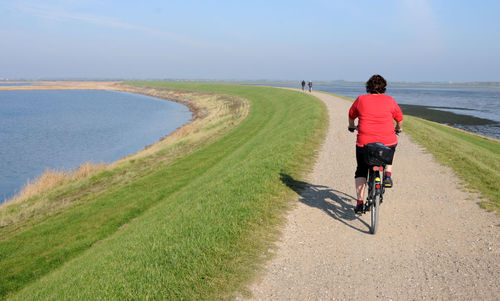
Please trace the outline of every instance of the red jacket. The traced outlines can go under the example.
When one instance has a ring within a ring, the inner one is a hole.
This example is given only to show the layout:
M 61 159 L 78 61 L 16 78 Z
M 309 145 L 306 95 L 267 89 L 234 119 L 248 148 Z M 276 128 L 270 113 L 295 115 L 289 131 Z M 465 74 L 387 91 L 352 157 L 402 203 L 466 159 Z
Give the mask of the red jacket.
M 403 119 L 403 114 L 400 108 L 394 99 L 390 96 L 383 94 L 370 94 L 366 95 L 360 95 L 352 105 L 349 111 L 349 118 L 354 119 L 359 118 L 357 140 L 356 145 L 361 147 L 369 143 L 380 142 L 388 146 L 396 145 L 398 141 L 397 136 L 394 131 L 395 127 L 394 120 L 400 123 Z

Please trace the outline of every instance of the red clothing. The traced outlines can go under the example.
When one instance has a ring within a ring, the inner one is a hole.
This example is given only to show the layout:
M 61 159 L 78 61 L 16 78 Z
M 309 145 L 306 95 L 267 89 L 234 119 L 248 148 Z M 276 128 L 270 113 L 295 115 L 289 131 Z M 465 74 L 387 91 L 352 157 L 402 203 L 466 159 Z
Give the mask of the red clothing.
M 398 140 L 394 130 L 395 130 L 394 120 L 400 123 L 403 119 L 402 111 L 394 99 L 390 96 L 383 94 L 369 94 L 367 95 L 360 95 L 353 104 L 349 111 L 349 118 L 354 119 L 359 118 L 357 140 L 356 145 L 362 147 L 369 143 L 380 142 L 388 146 L 393 146 L 397 144 Z

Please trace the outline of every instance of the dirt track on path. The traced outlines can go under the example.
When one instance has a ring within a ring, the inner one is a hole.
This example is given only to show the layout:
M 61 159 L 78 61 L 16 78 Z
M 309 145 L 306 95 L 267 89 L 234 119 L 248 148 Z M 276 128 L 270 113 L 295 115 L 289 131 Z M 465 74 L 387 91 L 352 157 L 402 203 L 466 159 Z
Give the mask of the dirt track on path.
M 250 288 L 255 300 L 500 300 L 500 234 L 498 217 L 479 208 L 472 195 L 460 190 L 460 182 L 450 169 L 437 164 L 431 155 L 403 134 L 400 137 L 393 170 L 394 188 L 386 190 L 385 201 L 381 207 L 379 229 L 376 235 L 369 234 L 370 215 L 354 216 L 355 194 L 353 177 L 356 164 L 354 154 L 355 135 L 347 131 L 347 112 L 351 103 L 340 98 L 317 92 L 313 92 L 328 108 L 330 123 L 328 133 L 314 169 L 307 179 L 307 188 L 299 194 L 295 208 L 289 212 L 274 259 L 268 262 L 262 275 Z

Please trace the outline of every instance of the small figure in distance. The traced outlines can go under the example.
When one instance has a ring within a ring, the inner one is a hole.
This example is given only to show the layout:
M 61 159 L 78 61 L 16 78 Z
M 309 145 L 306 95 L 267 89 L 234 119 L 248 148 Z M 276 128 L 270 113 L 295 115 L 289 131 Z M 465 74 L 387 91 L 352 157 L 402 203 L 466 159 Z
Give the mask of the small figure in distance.
M 305 87 L 306 83 L 305 80 L 302 80 L 301 84 L 302 88 L 302 91 L 305 91 Z
M 312 84 L 313 86 L 312 81 L 310 81 L 308 82 L 309 92 L 312 92 Z
M 393 156 L 398 142 L 397 134 L 402 130 L 403 114 L 399 106 L 391 96 L 385 95 L 387 83 L 385 79 L 379 75 L 373 75 L 366 83 L 366 95 L 360 95 L 352 105 L 349 111 L 348 117 L 349 121 L 348 130 L 352 132 L 358 130 L 356 145 L 356 155 L 357 167 L 355 173 L 355 185 L 357 197 L 357 204 L 355 209 L 355 213 L 362 213 L 364 196 L 367 180 L 369 166 L 364 161 L 364 148 L 366 144 L 380 142 L 393 149 Z M 386 165 L 385 176 L 383 183 L 386 188 L 392 187 L 392 158 L 391 164 Z M 355 119 L 358 119 L 358 126 L 355 125 Z M 396 127 L 393 123 L 396 122 Z

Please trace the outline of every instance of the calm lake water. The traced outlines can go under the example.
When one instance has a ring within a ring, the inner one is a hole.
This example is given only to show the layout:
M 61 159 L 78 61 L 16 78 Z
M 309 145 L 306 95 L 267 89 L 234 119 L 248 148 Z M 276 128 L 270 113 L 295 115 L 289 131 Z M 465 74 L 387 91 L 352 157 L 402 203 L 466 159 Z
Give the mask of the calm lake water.
M 500 139 L 500 87 L 494 87 L 467 86 L 449 85 L 389 84 L 386 93 L 394 98 L 401 106 L 403 113 L 421 117 L 436 121 L 494 138 Z M 328 92 L 339 95 L 355 98 L 361 94 L 366 94 L 364 83 L 340 83 L 314 84 L 313 89 Z M 276 84 L 276 86 L 284 86 L 298 88 L 300 84 Z M 420 114 L 412 114 L 416 111 Z
M 87 161 L 96 163 L 101 162 L 109 163 L 128 155 L 138 152 L 146 146 L 155 143 L 161 138 L 189 121 L 192 115 L 188 108 L 180 104 L 142 95 L 123 92 L 87 90 L 64 90 L 46 91 L 36 90 L 26 91 L 0 91 L 0 141 L 2 146 L 0 152 L 0 202 L 13 196 L 27 181 L 44 172 L 46 168 L 57 169 L 68 169 L 75 168 Z

